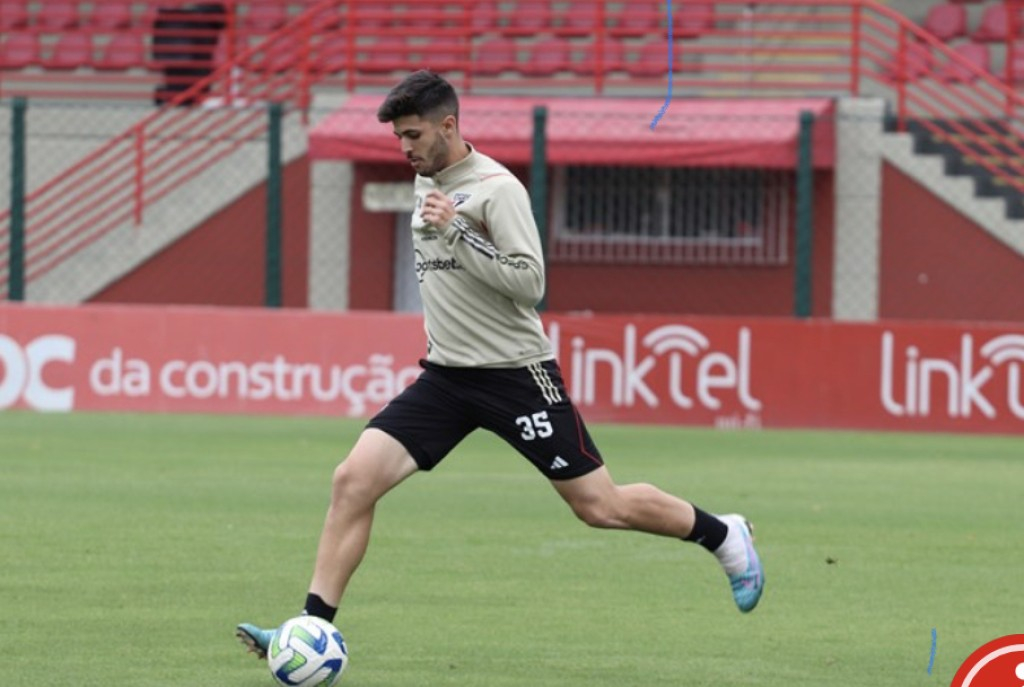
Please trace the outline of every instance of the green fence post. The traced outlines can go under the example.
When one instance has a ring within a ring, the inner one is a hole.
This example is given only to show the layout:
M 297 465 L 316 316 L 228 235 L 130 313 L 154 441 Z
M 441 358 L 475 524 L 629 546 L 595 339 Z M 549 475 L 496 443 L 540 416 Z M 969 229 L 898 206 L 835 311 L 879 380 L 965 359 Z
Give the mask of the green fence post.
M 796 176 L 796 220 L 794 313 L 797 318 L 809 318 L 812 312 L 813 199 L 813 154 L 812 135 L 814 120 L 814 114 L 808 111 L 801 111 L 799 118 L 798 153 Z
M 271 103 L 268 108 L 268 172 L 266 188 L 266 251 L 265 274 L 265 307 L 280 308 L 282 304 L 282 174 L 281 127 L 283 116 L 283 105 L 279 103 Z
M 8 280 L 7 291 L 9 301 L 24 301 L 25 295 L 25 196 L 26 162 L 25 141 L 26 137 L 25 118 L 28 103 L 24 97 L 15 97 L 12 104 L 11 149 L 10 224 L 10 230 L 8 254 Z
M 536 106 L 533 111 L 532 154 L 530 176 L 530 192 L 533 215 L 537 226 L 543 254 L 547 255 L 548 227 L 548 192 L 546 138 L 546 129 L 548 114 L 546 106 Z M 547 308 L 547 294 L 545 293 L 537 307 L 541 312 Z

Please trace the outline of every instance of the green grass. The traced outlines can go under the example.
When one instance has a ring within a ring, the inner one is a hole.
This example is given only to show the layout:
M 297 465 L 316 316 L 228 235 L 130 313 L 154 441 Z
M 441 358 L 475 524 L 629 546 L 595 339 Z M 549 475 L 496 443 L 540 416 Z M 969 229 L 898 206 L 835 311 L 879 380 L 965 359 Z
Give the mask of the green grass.
M 1020 438 L 793 432 L 732 433 L 673 428 L 597 426 L 592 431 L 618 481 L 650 481 L 714 511 L 739 510 L 755 520 L 769 584 L 760 608 L 747 617 L 735 611 L 718 564 L 698 547 L 637 534 L 591 530 L 580 524 L 529 465 L 491 435 L 475 434 L 432 474 L 415 476 L 381 502 L 370 550 L 344 601 L 338 621 L 350 644 L 352 661 L 343 683 L 352 687 L 449 686 L 483 687 L 814 686 L 947 686 L 960 662 L 975 648 L 994 637 L 1022 631 L 1024 449 Z M 304 598 L 334 466 L 355 439 L 362 423 L 345 420 L 117 415 L 0 413 L 0 636 L 4 651 L 3 686 L 271 686 L 266 669 L 242 652 L 232 635 L 235 622 L 277 623 L 298 612 Z M 927 675 L 932 627 L 939 633 L 934 671 Z

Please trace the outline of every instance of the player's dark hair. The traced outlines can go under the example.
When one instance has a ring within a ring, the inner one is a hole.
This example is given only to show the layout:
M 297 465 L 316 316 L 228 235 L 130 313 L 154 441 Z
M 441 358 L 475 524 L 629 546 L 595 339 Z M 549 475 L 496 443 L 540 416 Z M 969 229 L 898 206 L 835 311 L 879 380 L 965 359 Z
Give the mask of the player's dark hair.
M 449 115 L 453 115 L 458 122 L 459 107 L 458 98 L 454 89 L 444 78 L 429 70 L 420 70 L 411 74 L 392 89 L 378 110 L 377 117 L 381 123 L 389 123 L 400 117 L 414 115 L 438 121 Z

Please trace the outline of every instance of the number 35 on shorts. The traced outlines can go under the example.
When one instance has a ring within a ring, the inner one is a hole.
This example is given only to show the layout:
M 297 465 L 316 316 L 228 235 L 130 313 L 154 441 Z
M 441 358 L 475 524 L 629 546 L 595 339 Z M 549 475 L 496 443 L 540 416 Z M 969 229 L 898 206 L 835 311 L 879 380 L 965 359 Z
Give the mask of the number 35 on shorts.
M 552 436 L 553 432 L 553 428 L 549 419 L 547 411 L 541 411 L 528 415 L 524 415 L 516 418 L 515 422 L 520 429 L 522 440 L 531 441 L 537 438 L 546 438 Z

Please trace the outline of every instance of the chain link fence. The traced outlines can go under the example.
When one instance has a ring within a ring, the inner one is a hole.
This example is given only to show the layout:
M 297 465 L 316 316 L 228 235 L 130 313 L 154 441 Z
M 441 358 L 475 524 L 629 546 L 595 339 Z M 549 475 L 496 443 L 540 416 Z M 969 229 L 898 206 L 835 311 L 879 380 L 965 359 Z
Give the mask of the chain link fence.
M 540 223 L 547 239 L 548 309 L 754 316 L 817 316 L 843 320 L 906 319 L 1024 320 L 1024 222 L 1008 217 L 1008 200 L 932 135 L 893 131 L 882 100 L 843 100 L 815 118 L 803 164 L 798 144 L 801 126 L 794 116 L 763 113 L 697 118 L 671 106 L 655 132 L 648 127 L 656 106 L 630 138 L 614 133 L 627 120 L 610 110 L 577 117 L 566 131 L 553 104 L 547 130 L 543 193 L 547 211 Z M 130 133 L 156 111 L 149 105 L 29 101 L 25 107 L 24 169 L 13 169 L 15 102 L 0 102 L 0 296 L 11 299 L 11 182 L 22 173 L 26 187 L 24 300 L 39 303 L 176 303 L 245 306 L 415 309 L 414 255 L 407 243 L 407 207 L 364 208 L 363 197 L 379 185 L 412 183 L 394 140 L 394 162 L 310 161 L 307 146 L 310 129 L 337 110 L 325 101 L 307 113 L 285 112 L 280 121 L 279 170 L 273 170 L 273 118 L 267 105 L 181 109 L 172 126 L 154 127 L 138 141 Z M 529 137 L 534 125 L 528 113 L 470 111 L 462 116 L 467 139 L 509 166 L 531 189 L 539 168 L 531 153 L 506 161 L 500 135 Z M 673 160 L 658 146 L 673 137 L 706 136 L 704 149 L 691 140 L 690 154 Z M 215 160 L 186 175 L 158 198 L 151 190 L 204 154 Z M 781 129 L 778 149 L 759 164 L 753 146 Z M 587 154 L 565 162 L 564 142 L 573 137 Z M 75 179 L 70 171 L 91 158 L 95 164 L 85 179 Z M 371 108 L 365 110 L 366 128 L 380 127 Z M 122 148 L 103 152 L 119 136 L 126 137 Z
M 301 241 L 309 215 L 301 208 L 281 207 L 278 230 L 281 238 L 277 259 L 289 261 L 292 268 L 279 285 L 268 285 L 268 181 L 270 113 L 266 106 L 227 108 L 182 108 L 165 124 L 148 124 L 159 111 L 149 105 L 51 102 L 34 100 L 24 103 L 24 165 L 20 171 L 12 168 L 13 123 L 19 106 L 15 101 L 0 102 L 0 138 L 4 149 L 0 235 L 0 293 L 9 294 L 10 237 L 13 226 L 8 197 L 12 180 L 19 172 L 25 179 L 24 255 L 25 299 L 31 302 L 62 303 L 100 302 L 264 305 L 268 289 L 276 288 L 287 305 L 302 306 L 306 303 L 304 274 L 294 272 L 306 263 L 306 247 Z M 305 144 L 297 114 L 285 116 L 281 130 L 281 184 L 302 184 Z

